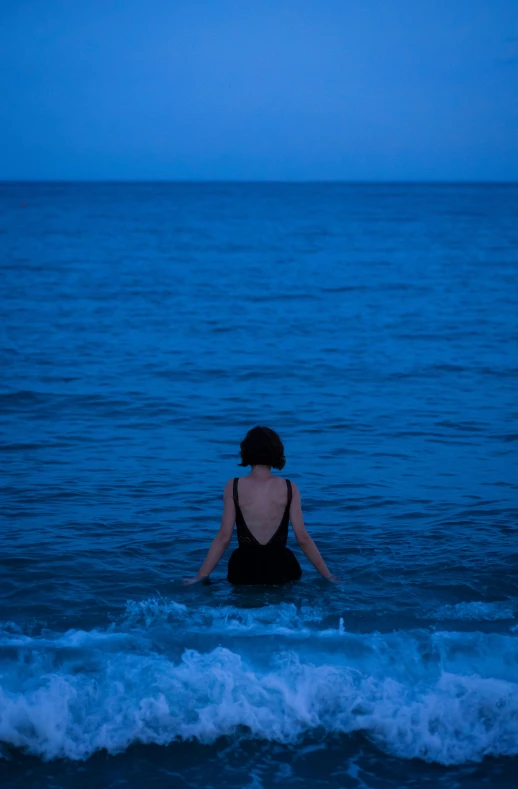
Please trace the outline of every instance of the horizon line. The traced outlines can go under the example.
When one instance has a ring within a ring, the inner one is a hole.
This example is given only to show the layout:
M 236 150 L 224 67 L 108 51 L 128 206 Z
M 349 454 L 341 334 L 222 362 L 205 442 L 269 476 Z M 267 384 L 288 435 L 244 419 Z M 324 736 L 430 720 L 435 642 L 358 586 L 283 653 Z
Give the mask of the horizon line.
M 155 179 L 125 178 L 121 179 L 103 178 L 76 178 L 46 178 L 42 179 L 10 178 L 0 178 L 0 185 L 17 184 L 141 184 L 230 185 L 311 185 L 315 184 L 326 185 L 487 185 L 518 185 L 518 179 L 376 179 L 231 179 L 185 179 L 181 178 L 163 179 Z

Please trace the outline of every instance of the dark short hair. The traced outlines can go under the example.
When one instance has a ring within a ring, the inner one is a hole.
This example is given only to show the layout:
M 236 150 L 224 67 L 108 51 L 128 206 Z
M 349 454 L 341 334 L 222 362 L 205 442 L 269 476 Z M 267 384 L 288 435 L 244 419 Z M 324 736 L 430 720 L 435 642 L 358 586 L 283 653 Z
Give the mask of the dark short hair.
M 257 426 L 250 430 L 240 445 L 241 463 L 238 465 L 247 466 L 264 465 L 281 470 L 285 465 L 284 447 L 278 434 L 273 430 L 267 427 L 261 426 Z

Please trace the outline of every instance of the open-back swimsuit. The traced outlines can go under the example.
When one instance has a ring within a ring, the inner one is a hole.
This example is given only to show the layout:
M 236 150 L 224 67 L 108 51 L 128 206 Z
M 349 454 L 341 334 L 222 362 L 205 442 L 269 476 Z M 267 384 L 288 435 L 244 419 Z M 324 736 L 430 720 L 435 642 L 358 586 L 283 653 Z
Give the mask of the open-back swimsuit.
M 280 584 L 300 579 L 302 572 L 300 565 L 292 551 L 286 547 L 288 533 L 289 515 L 292 496 L 292 488 L 290 480 L 286 480 L 287 488 L 287 504 L 280 524 L 268 543 L 262 544 L 256 539 L 247 526 L 240 508 L 238 498 L 238 478 L 234 478 L 233 487 L 233 496 L 236 512 L 236 520 L 238 543 L 239 547 L 233 552 L 228 563 L 228 581 L 233 584 Z

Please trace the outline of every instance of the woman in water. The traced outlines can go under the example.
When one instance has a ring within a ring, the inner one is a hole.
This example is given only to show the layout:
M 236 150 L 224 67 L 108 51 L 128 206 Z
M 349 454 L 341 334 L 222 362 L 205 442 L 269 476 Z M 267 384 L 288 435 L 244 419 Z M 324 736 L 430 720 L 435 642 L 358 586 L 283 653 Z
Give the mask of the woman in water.
M 256 427 L 250 430 L 241 444 L 241 466 L 252 466 L 248 476 L 232 479 L 226 485 L 224 491 L 224 507 L 220 529 L 210 547 L 204 562 L 194 578 L 186 579 L 185 583 L 194 583 L 207 579 L 229 545 L 234 526 L 236 524 L 239 547 L 232 553 L 228 565 L 228 581 L 233 584 L 279 584 L 300 579 L 302 570 L 292 551 L 286 547 L 288 532 L 288 524 L 290 520 L 298 543 L 309 560 L 323 577 L 333 582 L 337 580 L 330 572 L 321 556 L 317 547 L 305 528 L 301 507 L 300 493 L 296 485 L 271 473 L 272 467 L 280 470 L 285 466 L 284 447 L 276 432 L 266 427 Z

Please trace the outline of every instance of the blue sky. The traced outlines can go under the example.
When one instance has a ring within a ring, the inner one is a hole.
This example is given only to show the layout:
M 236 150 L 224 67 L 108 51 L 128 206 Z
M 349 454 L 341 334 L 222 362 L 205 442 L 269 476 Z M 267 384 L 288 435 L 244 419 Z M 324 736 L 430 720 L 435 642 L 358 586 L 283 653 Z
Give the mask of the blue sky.
M 0 179 L 377 180 L 518 180 L 518 0 L 122 0 L 2 0 L 0 43 Z

